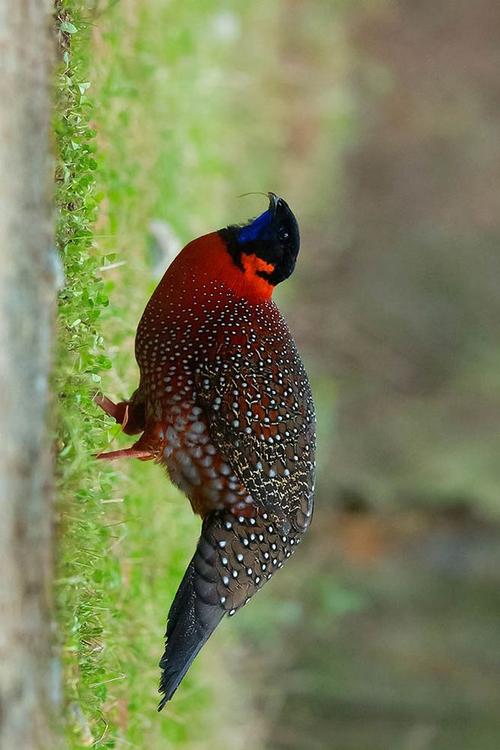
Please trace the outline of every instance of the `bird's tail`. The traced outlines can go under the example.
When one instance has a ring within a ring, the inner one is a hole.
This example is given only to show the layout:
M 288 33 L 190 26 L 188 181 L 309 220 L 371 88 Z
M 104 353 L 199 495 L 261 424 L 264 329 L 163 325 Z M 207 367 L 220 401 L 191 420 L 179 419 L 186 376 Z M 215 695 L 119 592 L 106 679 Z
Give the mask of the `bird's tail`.
M 225 614 L 232 615 L 268 580 L 290 555 L 299 539 L 287 529 L 279 528 L 279 524 L 263 511 L 254 517 L 234 516 L 230 511 L 214 511 L 205 518 L 196 551 L 185 573 L 169 612 L 166 634 L 166 648 L 160 663 L 162 671 L 159 690 L 163 694 L 158 711 L 170 700 L 197 655 Z
M 216 550 L 211 540 L 209 519 L 205 520 L 196 551 L 185 573 L 169 612 L 166 633 L 166 648 L 160 663 L 162 671 L 159 690 L 163 695 L 157 710 L 162 709 L 175 692 L 197 654 L 215 629 L 226 612 L 218 599 L 217 590 Z

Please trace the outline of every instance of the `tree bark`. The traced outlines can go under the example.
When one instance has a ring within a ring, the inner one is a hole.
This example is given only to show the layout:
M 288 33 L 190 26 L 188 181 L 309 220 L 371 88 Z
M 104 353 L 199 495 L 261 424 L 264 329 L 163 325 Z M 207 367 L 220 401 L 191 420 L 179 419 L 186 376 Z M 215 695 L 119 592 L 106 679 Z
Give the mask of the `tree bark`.
M 0 0 L 0 749 L 38 750 L 57 747 L 51 726 L 56 696 L 55 662 L 51 655 L 51 596 L 52 580 L 51 454 L 47 423 L 49 400 L 48 382 L 52 348 L 56 266 L 52 240 L 50 130 L 52 53 L 50 0 Z

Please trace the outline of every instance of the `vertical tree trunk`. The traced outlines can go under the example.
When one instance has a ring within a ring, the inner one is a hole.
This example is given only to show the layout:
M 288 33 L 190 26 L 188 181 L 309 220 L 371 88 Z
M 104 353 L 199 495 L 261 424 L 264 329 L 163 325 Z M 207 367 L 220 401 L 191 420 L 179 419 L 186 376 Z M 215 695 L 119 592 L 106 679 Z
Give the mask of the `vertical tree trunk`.
M 53 251 L 51 247 L 51 169 L 49 131 L 51 112 L 51 0 L 0 0 L 0 746 L 1 750 L 36 750 L 56 747 L 51 732 L 55 682 L 50 650 L 51 567 L 51 475 L 50 440 L 47 433 L 48 379 L 52 345 L 55 290 Z

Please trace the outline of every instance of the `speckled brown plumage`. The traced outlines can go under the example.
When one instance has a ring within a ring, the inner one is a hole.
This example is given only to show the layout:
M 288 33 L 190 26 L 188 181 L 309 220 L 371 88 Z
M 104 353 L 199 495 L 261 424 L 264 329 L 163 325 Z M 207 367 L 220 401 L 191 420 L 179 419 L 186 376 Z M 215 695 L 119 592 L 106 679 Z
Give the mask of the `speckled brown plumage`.
M 224 615 L 234 615 L 291 555 L 310 523 L 313 508 L 315 429 L 314 408 L 308 380 L 288 327 L 271 298 L 274 285 L 292 272 L 298 250 L 298 228 L 287 203 L 271 194 L 269 210 L 245 227 L 232 227 L 191 242 L 171 265 L 147 306 L 137 331 L 136 355 L 141 375 L 139 387 L 130 400 L 116 405 L 101 396 L 97 402 L 120 422 L 128 434 L 144 432 L 131 449 L 101 455 L 104 459 L 130 455 L 144 459 L 153 458 L 167 467 L 170 477 L 187 495 L 195 512 L 203 517 L 202 533 L 196 551 L 182 581 L 169 614 L 160 688 L 164 694 L 160 708 L 171 698 L 192 661 Z

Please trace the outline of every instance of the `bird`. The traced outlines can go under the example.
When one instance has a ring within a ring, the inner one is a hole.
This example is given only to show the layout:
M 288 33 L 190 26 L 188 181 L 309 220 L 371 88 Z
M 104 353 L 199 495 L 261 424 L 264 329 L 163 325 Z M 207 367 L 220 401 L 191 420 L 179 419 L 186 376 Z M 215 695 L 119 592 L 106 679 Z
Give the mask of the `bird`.
M 171 481 L 181 489 L 202 521 L 201 535 L 168 614 L 159 691 L 162 695 L 158 711 L 171 699 L 199 651 L 225 616 L 233 616 L 281 568 L 303 538 L 312 520 L 315 474 L 316 424 L 314 404 L 308 377 L 288 326 L 272 298 L 275 287 L 293 273 L 300 246 L 299 224 L 284 199 L 269 191 L 269 206 L 262 214 L 244 224 L 233 224 L 190 241 L 171 263 L 149 301 L 139 322 L 134 349 L 140 372 L 139 386 L 128 400 L 116 403 L 99 393 L 94 401 L 130 435 L 142 434 L 132 447 L 98 454 L 99 459 L 130 457 L 155 461 L 165 466 Z

